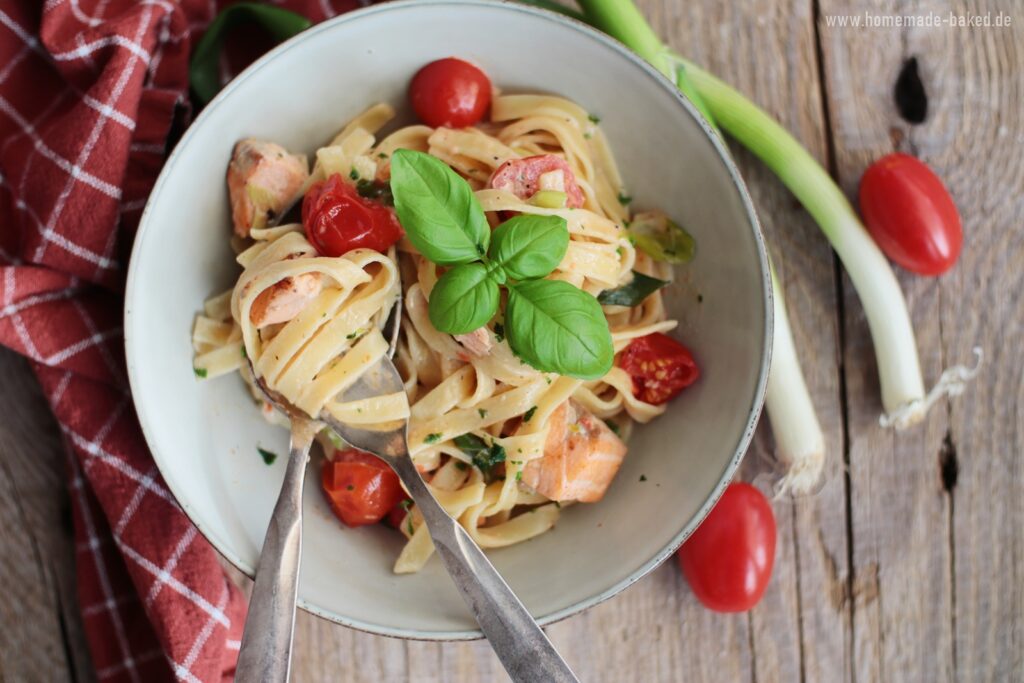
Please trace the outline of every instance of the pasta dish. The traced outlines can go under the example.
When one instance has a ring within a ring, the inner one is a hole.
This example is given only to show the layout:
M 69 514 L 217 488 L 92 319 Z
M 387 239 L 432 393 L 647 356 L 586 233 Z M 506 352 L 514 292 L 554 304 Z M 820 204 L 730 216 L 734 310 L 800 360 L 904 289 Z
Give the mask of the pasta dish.
M 600 501 L 622 463 L 631 429 L 664 413 L 668 401 L 698 377 L 690 351 L 666 334 L 678 324 L 667 317 L 660 288 L 672 280 L 672 266 L 690 258 L 694 244 L 682 229 L 656 210 L 633 215 L 613 155 L 596 117 L 568 99 L 544 94 L 498 94 L 486 81 L 469 104 L 429 100 L 445 89 L 487 78 L 476 67 L 452 58 L 428 64 L 413 80 L 410 95 L 420 123 L 398 127 L 391 104 L 375 104 L 350 121 L 309 159 L 270 141 L 244 139 L 236 144 L 227 172 L 237 262 L 243 270 L 231 290 L 208 299 L 193 328 L 196 375 L 209 379 L 239 371 L 268 420 L 283 420 L 254 385 L 255 376 L 313 418 L 326 411 L 342 422 L 367 426 L 407 419 L 409 454 L 440 504 L 486 549 L 519 543 L 553 528 L 566 505 Z M 377 458 L 350 448 L 326 428 L 317 439 L 323 447 L 322 487 L 334 511 L 349 527 L 386 520 L 408 539 L 393 568 L 401 574 L 421 569 L 434 551 L 428 531 L 392 471 Z M 346 402 L 338 397 L 390 350 L 382 329 L 396 304 L 401 318 L 394 359 L 404 381 L 404 393 Z

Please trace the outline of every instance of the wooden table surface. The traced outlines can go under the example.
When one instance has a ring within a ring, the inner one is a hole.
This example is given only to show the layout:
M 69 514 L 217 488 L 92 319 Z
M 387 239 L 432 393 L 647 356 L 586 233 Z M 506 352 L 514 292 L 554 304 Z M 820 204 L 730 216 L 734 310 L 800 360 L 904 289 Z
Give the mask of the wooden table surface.
M 950 15 L 948 2 L 841 0 L 645 0 L 640 6 L 674 48 L 721 76 L 779 119 L 833 174 L 851 197 L 868 162 L 897 148 L 919 156 L 945 178 L 964 217 L 965 249 L 954 272 L 935 280 L 898 273 L 915 326 L 924 375 L 930 384 L 945 366 L 972 361 L 973 345 L 986 352 L 980 375 L 962 397 L 936 404 L 925 423 L 900 434 L 878 428 L 879 388 L 872 346 L 859 300 L 819 230 L 788 192 L 748 152 L 732 147 L 754 198 L 782 281 L 803 366 L 826 436 L 829 458 L 827 484 L 811 498 L 775 502 L 779 533 L 775 573 L 763 601 L 749 614 L 721 615 L 702 610 L 671 562 L 604 605 L 548 628 L 551 637 L 584 681 L 1024 681 L 1024 147 L 1024 2 L 952 3 L 957 16 L 1009 13 L 1012 27 L 838 28 L 837 15 Z M 7 351 L 0 352 L 0 668 L 1 681 L 92 680 L 74 590 L 69 505 L 63 486 L 65 460 L 55 425 L 24 361 Z M 465 682 L 508 680 L 487 645 L 408 642 L 362 634 L 300 612 L 296 636 L 295 680 Z M 917 125 L 902 118 L 894 102 L 894 84 L 906 61 L 915 57 L 927 98 L 927 117 Z M 765 470 L 773 449 L 770 431 L 763 425 L 747 458 L 746 476 Z

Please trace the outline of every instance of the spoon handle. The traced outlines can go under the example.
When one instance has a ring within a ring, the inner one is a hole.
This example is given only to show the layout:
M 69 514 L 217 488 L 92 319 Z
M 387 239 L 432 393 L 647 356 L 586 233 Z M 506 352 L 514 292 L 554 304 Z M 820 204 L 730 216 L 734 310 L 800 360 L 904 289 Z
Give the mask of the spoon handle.
M 306 425 L 297 425 L 293 423 L 289 458 L 280 494 L 272 514 L 257 567 L 255 581 L 241 643 L 236 670 L 236 680 L 243 682 L 256 681 L 283 683 L 289 679 L 301 550 L 302 522 L 302 495 L 306 463 L 314 432 Z
M 400 459 L 396 469 L 424 518 L 436 548 L 455 584 L 512 680 L 518 682 L 580 683 L 542 630 L 468 533 L 440 505 L 429 491 L 410 459 Z

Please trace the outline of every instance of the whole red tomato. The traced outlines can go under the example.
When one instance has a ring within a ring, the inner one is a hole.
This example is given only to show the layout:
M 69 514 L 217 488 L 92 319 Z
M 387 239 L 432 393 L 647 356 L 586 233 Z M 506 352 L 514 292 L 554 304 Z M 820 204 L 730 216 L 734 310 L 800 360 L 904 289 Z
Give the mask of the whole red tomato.
M 867 229 L 886 256 L 907 270 L 923 275 L 939 275 L 949 270 L 957 260 L 962 248 L 963 234 L 960 216 L 947 189 L 935 173 L 921 161 L 907 154 L 894 153 L 881 158 L 870 166 L 862 177 L 859 190 L 859 203 Z
M 491 103 L 492 90 L 490 81 L 484 72 L 475 66 L 457 58 L 450 57 L 432 62 L 421 68 L 415 75 L 410 85 L 409 94 L 412 106 L 418 117 L 428 126 L 461 128 L 474 125 L 482 119 Z
M 659 405 L 667 402 L 699 378 L 700 372 L 691 354 L 687 348 L 672 338 L 662 333 L 653 333 L 633 340 L 618 356 L 617 364 L 631 376 L 633 384 L 633 393 L 640 400 L 650 404 Z
M 734 483 L 729 486 L 713 510 L 677 553 L 679 564 L 692 590 L 705 607 L 720 612 L 737 612 L 749 610 L 760 600 L 770 579 L 774 561 L 776 542 L 776 525 L 771 506 L 760 491 L 747 483 Z
M 307 238 L 323 256 L 337 257 L 357 248 L 367 248 L 384 253 L 403 236 L 403 231 L 393 210 L 382 204 L 360 196 L 355 187 L 344 181 L 339 174 L 334 174 L 327 179 L 313 185 L 303 199 L 302 218 Z
M 397 476 L 391 468 L 377 457 L 356 449 L 348 449 L 336 453 L 333 460 L 324 463 L 322 474 L 322 488 L 334 513 L 348 526 L 353 527 L 379 522 L 406 496 Z

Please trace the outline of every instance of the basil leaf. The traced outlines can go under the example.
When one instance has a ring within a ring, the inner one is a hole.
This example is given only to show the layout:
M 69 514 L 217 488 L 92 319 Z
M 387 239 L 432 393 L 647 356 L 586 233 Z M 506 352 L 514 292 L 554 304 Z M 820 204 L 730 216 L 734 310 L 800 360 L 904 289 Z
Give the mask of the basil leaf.
M 480 263 L 471 263 L 455 266 L 444 274 L 435 285 L 430 295 L 428 309 L 430 319 L 437 330 L 451 334 L 462 334 L 471 332 L 486 324 L 496 313 L 499 301 L 499 286 L 488 274 L 487 268 Z
M 563 259 L 569 243 L 569 235 L 565 219 L 558 216 L 519 215 L 505 222 L 494 230 L 489 255 L 491 259 L 502 267 L 509 277 L 519 280 L 542 278 L 551 273 Z
M 432 262 L 442 265 L 468 263 L 479 259 L 486 253 L 490 237 L 490 229 L 480 205 L 467 182 L 440 160 L 427 154 L 399 148 L 392 156 L 390 185 L 398 218 L 409 239 L 419 252 Z
M 657 279 L 633 270 L 633 279 L 630 283 L 614 289 L 602 291 L 597 298 L 598 302 L 603 305 L 636 306 L 653 293 L 668 284 L 668 281 Z
M 467 433 L 454 438 L 454 443 L 458 448 L 471 457 L 473 464 L 486 474 L 497 464 L 506 461 L 506 452 L 503 446 L 492 442 L 489 446 L 479 437 L 471 433 Z
M 609 328 L 599 303 L 593 296 L 564 281 L 534 280 L 510 285 L 505 317 L 506 336 L 513 351 L 530 365 L 543 372 L 553 372 L 582 379 L 597 379 L 605 375 L 612 366 L 614 352 Z
M 688 263 L 694 257 L 696 246 L 694 238 L 681 227 L 659 211 L 651 211 L 636 215 L 630 225 L 628 231 L 637 246 L 656 260 L 676 264 Z

